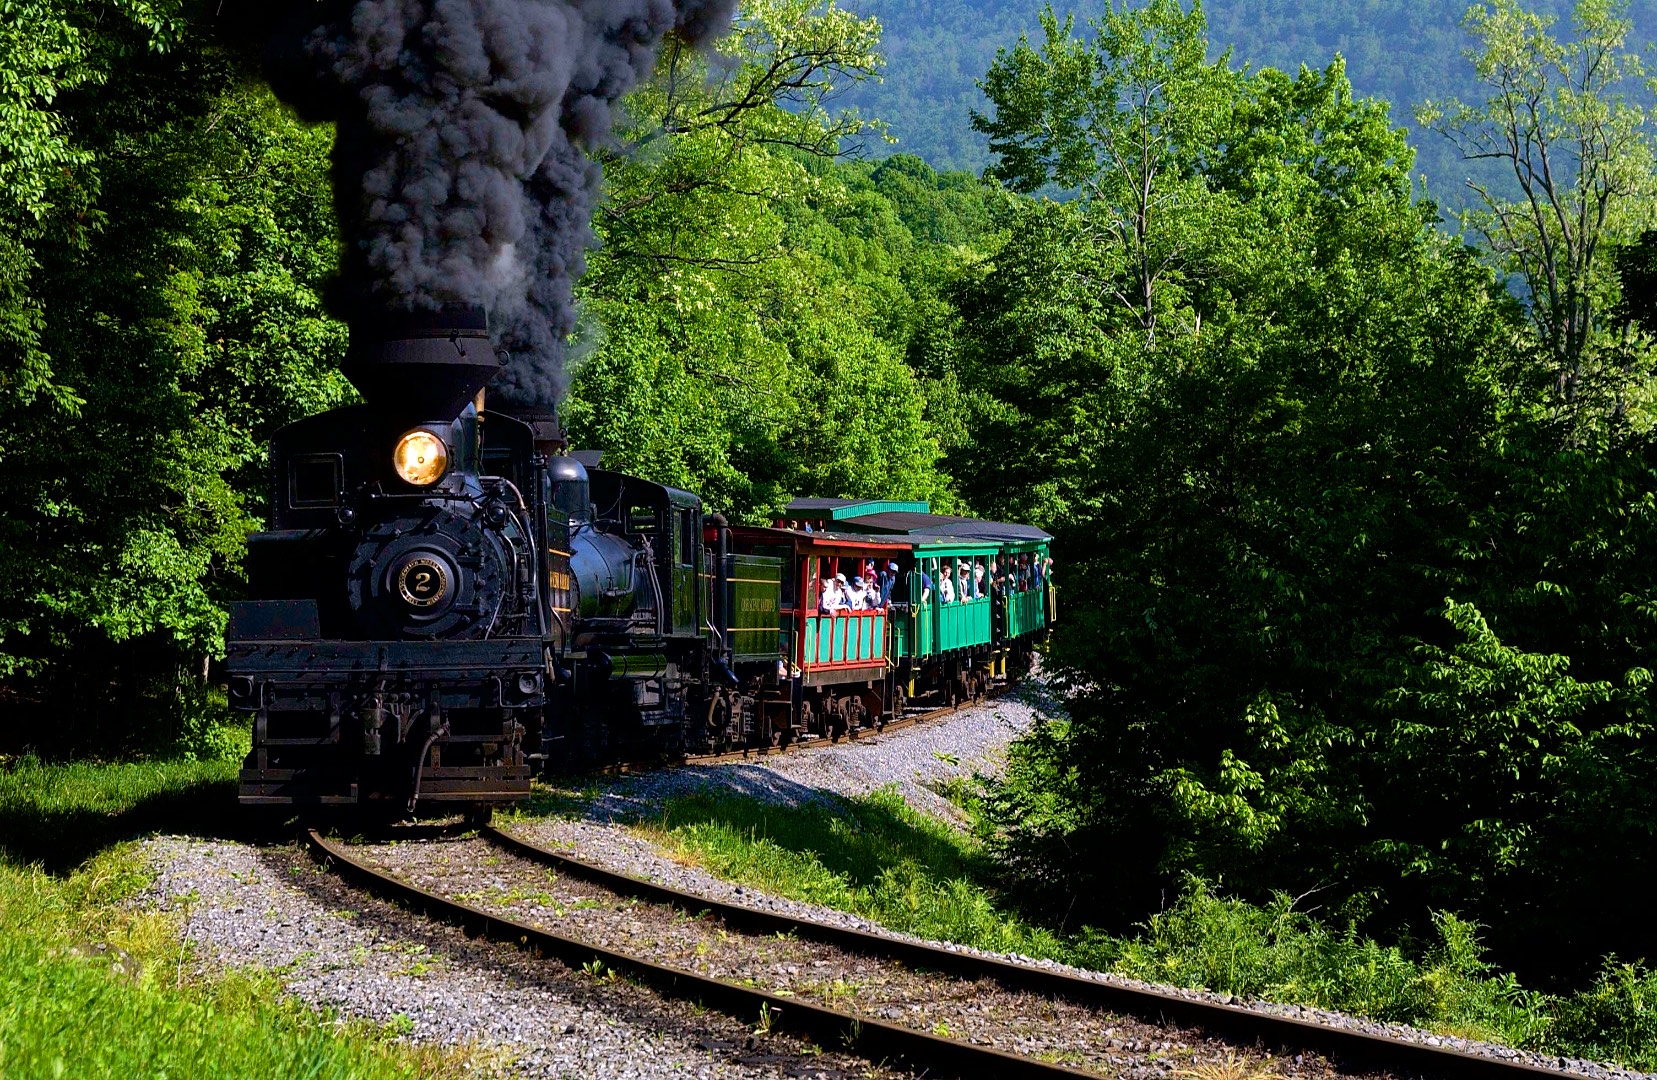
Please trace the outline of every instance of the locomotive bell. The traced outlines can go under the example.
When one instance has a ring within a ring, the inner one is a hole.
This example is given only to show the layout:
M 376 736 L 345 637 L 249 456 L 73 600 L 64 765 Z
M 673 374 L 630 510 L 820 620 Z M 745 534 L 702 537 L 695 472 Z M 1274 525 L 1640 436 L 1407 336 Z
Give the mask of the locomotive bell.
M 438 310 L 384 310 L 358 317 L 351 323 L 349 347 L 341 370 L 369 403 L 382 411 L 416 420 L 453 419 L 506 364 L 489 343 L 486 309 L 479 305 L 449 304 Z

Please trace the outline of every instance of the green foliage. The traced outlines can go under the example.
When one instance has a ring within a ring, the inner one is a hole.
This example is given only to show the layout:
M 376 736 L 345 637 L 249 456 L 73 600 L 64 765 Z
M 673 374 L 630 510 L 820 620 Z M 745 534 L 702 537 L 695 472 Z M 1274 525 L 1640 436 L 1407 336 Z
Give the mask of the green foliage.
M 1540 347 L 1559 383 L 1563 406 L 1581 408 L 1577 398 L 1615 397 L 1650 377 L 1649 371 L 1602 357 L 1604 322 L 1616 304 L 1616 279 L 1606 255 L 1614 245 L 1627 243 L 1657 219 L 1657 143 L 1645 109 L 1637 100 L 1646 72 L 1638 54 L 1624 51 L 1632 28 L 1626 0 L 1578 0 L 1572 5 L 1572 37 L 1562 42 L 1551 34 L 1553 18 L 1528 11 L 1512 0 L 1498 0 L 1492 8 L 1477 3 L 1467 12 L 1466 25 L 1478 45 L 1470 54 L 1484 100 L 1475 104 L 1426 102 L 1416 113 L 1419 123 L 1448 137 L 1467 160 L 1500 162 L 1507 184 L 1469 183 L 1477 202 L 1462 215 L 1463 227 L 1482 236 L 1494 264 L 1523 281 Z M 1613 386 L 1588 393 L 1592 384 L 1610 378 Z
M 178 16 L 140 5 L 98 5 L 101 19 L 70 5 L 24 5 L 30 16 L 55 26 L 61 48 L 51 56 L 4 55 L 11 72 L 39 70 L 30 101 L 35 126 L 7 127 L 8 136 L 37 129 L 50 148 L 10 160 L 13 172 L 46 169 L 48 179 L 19 187 L 30 202 L 4 233 L 25 255 L 6 285 L 16 287 L 18 370 L 37 372 L 0 402 L 0 444 L 6 448 L 0 495 L 7 508 L 0 536 L 0 673 L 10 677 L 18 728 L 5 741 L 39 740 L 41 706 L 69 719 L 45 727 L 65 744 L 113 749 L 155 737 L 149 717 L 177 716 L 179 693 L 220 648 L 224 599 L 233 593 L 244 538 L 263 508 L 263 444 L 280 424 L 340 400 L 345 386 L 336 369 L 344 332 L 323 315 L 318 290 L 337 259 L 326 177 L 330 132 L 303 127 Z M 100 714 L 120 699 L 129 723 L 108 726 Z
M 343 1028 L 282 995 L 278 981 L 265 975 L 233 974 L 204 980 L 190 973 L 181 930 L 168 917 L 133 912 L 123 905 L 146 881 L 135 849 L 111 849 L 64 880 L 0 861 L 0 1070 L 9 1077 L 190 1075 L 208 1077 L 316 1076 L 401 1077 L 460 1074 L 462 1063 L 454 1053 L 406 1048 L 360 1024 Z
M 1573 1047 L 1584 1056 L 1625 1062 L 1635 1068 L 1650 1070 L 1657 1067 L 1657 971 L 1643 964 L 1620 963 L 1608 960 L 1590 989 L 1572 995 L 1561 1004 L 1548 1045 Z
M 1334 913 L 1374 931 L 1421 934 L 1426 910 L 1460 910 L 1485 925 L 1503 962 L 1581 979 L 1607 950 L 1649 956 L 1657 942 L 1634 909 L 1657 815 L 1647 670 L 1652 579 L 1640 556 L 1651 542 L 1652 443 L 1633 423 L 1567 438 L 1523 347 L 1521 311 L 1473 254 L 1432 229 L 1433 207 L 1411 202 L 1409 148 L 1381 105 L 1355 98 L 1341 68 L 1232 75 L 1202 61 L 1200 17 L 1158 4 L 1111 14 L 1082 42 L 1049 17 L 1046 45 L 1003 54 L 987 83 L 1004 174 L 1028 189 L 1052 181 L 1077 189 L 1077 200 L 1016 205 L 988 273 L 960 288 L 963 387 L 983 403 L 951 471 L 994 479 L 965 489 L 988 515 L 1046 523 L 1058 536 L 1065 615 L 1050 654 L 1071 695 L 1070 719 L 1022 742 L 1004 783 L 986 795 L 990 849 L 1036 909 L 1109 928 L 1131 924 L 1188 874 L 1224 882 L 1250 900 L 1323 888 Z
M 781 2 L 752 4 L 722 48 L 733 61 L 711 69 L 706 57 L 670 47 L 655 80 L 630 101 L 635 152 L 606 161 L 608 202 L 596 225 L 603 240 L 581 289 L 590 321 L 604 328 L 575 370 L 564 420 L 574 440 L 607 451 L 606 465 L 699 491 L 711 504 L 749 520 L 768 520 L 794 495 L 890 495 L 950 502 L 950 484 L 937 468 L 942 430 L 906 359 L 922 332 L 949 323 L 937 307 L 939 248 L 968 241 L 988 224 L 980 188 L 939 178 L 917 162 L 878 170 L 832 163 L 841 141 L 865 129 L 865 120 L 827 110 L 834 94 L 877 70 L 876 27 L 831 6 Z

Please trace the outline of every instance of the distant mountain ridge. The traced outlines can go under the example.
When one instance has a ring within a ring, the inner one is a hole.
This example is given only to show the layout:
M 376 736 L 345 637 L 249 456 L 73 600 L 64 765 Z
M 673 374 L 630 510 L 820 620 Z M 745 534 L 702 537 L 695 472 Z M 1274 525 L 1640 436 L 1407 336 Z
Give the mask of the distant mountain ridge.
M 1466 169 L 1441 138 L 1415 133 L 1411 113 L 1422 99 L 1473 95 L 1471 65 L 1460 53 L 1472 43 L 1460 26 L 1468 0 L 1354 0 L 1332 3 L 1309 0 L 1212 0 L 1205 4 L 1212 56 L 1231 45 L 1234 63 L 1296 72 L 1301 64 L 1320 69 L 1340 52 L 1357 93 L 1389 99 L 1395 121 L 1410 128 L 1418 154 L 1416 171 L 1427 176 L 1432 195 L 1449 204 L 1458 200 Z M 871 153 L 915 153 L 937 168 L 978 172 L 991 161 L 982 137 L 970 129 L 969 112 L 985 106 L 977 85 L 1000 48 L 1014 44 L 1021 32 L 1039 36 L 1038 16 L 1045 0 L 845 0 L 844 7 L 881 19 L 887 63 L 884 84 L 858 87 L 846 99 L 866 113 L 888 121 L 899 142 L 895 147 L 870 146 Z M 1657 0 L 1633 0 L 1628 11 L 1635 27 L 1631 48 L 1641 52 L 1657 30 Z M 1568 36 L 1570 0 L 1531 0 L 1528 7 L 1557 15 L 1556 36 Z M 1053 3 L 1060 16 L 1075 10 L 1079 23 L 1098 14 L 1102 5 Z

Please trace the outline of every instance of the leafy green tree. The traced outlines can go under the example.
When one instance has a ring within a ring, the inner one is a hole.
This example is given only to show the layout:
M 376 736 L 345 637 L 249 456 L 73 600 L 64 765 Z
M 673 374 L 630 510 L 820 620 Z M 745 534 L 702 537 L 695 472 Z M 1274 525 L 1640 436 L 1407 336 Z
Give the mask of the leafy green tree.
M 1074 17 L 1060 24 L 1050 6 L 1040 16 L 1044 39 L 1039 51 L 1023 38 L 992 65 L 982 87 L 995 106 L 994 117 L 974 112 L 973 127 L 986 134 L 998 162 L 990 171 L 1016 190 L 1030 192 L 1051 184 L 1080 191 L 1088 211 L 1083 220 L 1122 268 L 1102 282 L 1116 300 L 1133 312 L 1149 344 L 1155 344 L 1161 284 L 1177 277 L 1203 239 L 1200 228 L 1214 222 L 1210 188 L 1198 174 L 1203 157 L 1217 142 L 1234 81 L 1226 55 L 1209 62 L 1201 5 L 1186 13 L 1176 0 L 1153 0 L 1145 7 L 1109 4 L 1104 15 L 1088 24 L 1092 33 L 1086 41 L 1075 37 Z
M 0 353 L 7 367 L 0 380 L 4 408 L 30 407 L 42 396 L 47 406 L 71 413 L 77 403 L 72 392 L 54 382 L 50 358 L 39 341 L 47 313 L 28 287 L 29 276 L 38 268 L 37 249 L 44 243 L 83 243 L 97 194 L 98 178 L 90 151 L 76 142 L 58 101 L 62 95 L 103 85 L 124 39 L 135 37 L 139 48 L 165 49 L 177 31 L 178 5 L 130 0 L 109 4 L 67 3 L 62 0 L 25 0 L 7 5 L 0 27 Z M 101 25 L 106 16 L 113 26 Z
M 845 137 L 865 128 L 864 120 L 829 110 L 843 85 L 876 71 L 877 24 L 802 0 L 768 0 L 750 5 L 722 49 L 729 62 L 712 68 L 704 55 L 668 49 L 655 77 L 630 103 L 629 151 L 606 159 L 606 204 L 596 224 L 602 243 L 582 288 L 582 302 L 603 335 L 576 368 L 564 419 L 575 440 L 607 450 L 607 464 L 701 491 L 713 504 L 748 519 L 766 520 L 796 494 L 871 494 L 949 499 L 947 480 L 935 465 L 940 451 L 906 360 L 908 296 L 891 247 L 913 243 L 883 198 L 850 188 L 831 162 Z
M 1647 110 L 1636 99 L 1646 72 L 1638 56 L 1624 51 L 1631 28 L 1625 0 L 1577 0 L 1572 11 L 1572 37 L 1561 42 L 1551 34 L 1553 18 L 1527 11 L 1515 0 L 1497 0 L 1492 8 L 1479 3 L 1468 9 L 1465 24 L 1478 43 L 1469 53 L 1486 99 L 1473 104 L 1429 102 L 1418 110 L 1418 122 L 1448 137 L 1466 159 L 1498 161 L 1514 187 L 1468 181 L 1477 203 L 1462 216 L 1465 227 L 1481 236 L 1498 268 L 1522 280 L 1538 337 L 1566 405 L 1574 404 L 1600 358 L 1596 346 L 1616 297 L 1609 251 L 1650 225 L 1657 202 L 1657 162 Z
M 330 131 L 304 128 L 191 24 L 179 23 L 165 53 L 152 48 L 156 30 L 142 22 L 87 22 L 91 54 L 107 59 L 104 75 L 56 98 L 53 129 L 78 165 L 75 228 L 33 233 L 22 301 L 39 313 L 32 347 L 50 360 L 55 395 L 8 402 L 0 421 L 7 458 L 0 493 L 7 506 L 0 566 L 6 622 L 0 633 L 18 739 L 116 750 L 156 736 L 145 721 L 177 716 L 181 699 L 222 647 L 223 601 L 234 593 L 244 541 L 267 497 L 262 448 L 277 425 L 338 401 L 345 390 L 336 370 L 344 332 L 323 314 L 318 291 L 338 256 L 326 178 Z

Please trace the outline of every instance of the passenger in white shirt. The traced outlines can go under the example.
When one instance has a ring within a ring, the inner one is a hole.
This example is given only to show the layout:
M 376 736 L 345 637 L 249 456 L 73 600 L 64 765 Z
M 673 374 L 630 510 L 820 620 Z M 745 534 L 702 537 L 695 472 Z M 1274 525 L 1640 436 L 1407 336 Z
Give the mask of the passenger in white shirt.
M 852 581 L 850 589 L 847 595 L 850 611 L 863 611 L 868 609 L 868 595 L 864 581 L 861 576 L 856 576 Z

